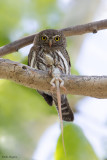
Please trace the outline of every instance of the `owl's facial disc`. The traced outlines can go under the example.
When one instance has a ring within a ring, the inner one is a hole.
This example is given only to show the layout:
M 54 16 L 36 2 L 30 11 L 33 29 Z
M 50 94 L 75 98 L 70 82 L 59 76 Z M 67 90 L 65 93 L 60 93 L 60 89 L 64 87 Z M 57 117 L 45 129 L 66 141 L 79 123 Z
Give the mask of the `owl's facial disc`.
M 66 40 L 63 34 L 64 33 L 57 30 L 49 29 L 41 31 L 38 35 L 38 38 L 35 38 L 35 42 L 37 46 L 37 44 L 40 46 L 49 47 L 53 48 L 56 47 L 60 46 L 58 47 L 62 46 L 66 47 Z

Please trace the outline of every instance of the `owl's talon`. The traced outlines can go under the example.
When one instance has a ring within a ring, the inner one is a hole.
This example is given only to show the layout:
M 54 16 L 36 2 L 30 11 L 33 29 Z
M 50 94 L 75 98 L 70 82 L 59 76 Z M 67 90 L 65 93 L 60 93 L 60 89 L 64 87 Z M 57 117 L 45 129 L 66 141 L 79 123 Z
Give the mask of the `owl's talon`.
M 61 66 L 60 65 L 59 63 L 58 68 L 60 68 L 63 72 L 64 70 L 65 69 Z

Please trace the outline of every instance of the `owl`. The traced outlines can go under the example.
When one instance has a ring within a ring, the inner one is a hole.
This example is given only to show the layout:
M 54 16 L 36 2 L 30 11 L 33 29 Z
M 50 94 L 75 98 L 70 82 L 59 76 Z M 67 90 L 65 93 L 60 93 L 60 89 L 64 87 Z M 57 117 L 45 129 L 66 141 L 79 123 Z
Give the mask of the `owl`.
M 50 29 L 48 29 L 40 32 L 35 36 L 32 48 L 31 47 L 30 52 L 28 56 L 28 65 L 31 66 L 31 67 L 39 70 L 48 71 L 50 72 L 52 66 L 58 68 L 59 69 L 61 74 L 71 75 L 70 74 L 71 66 L 70 59 L 68 53 L 66 49 L 66 39 L 62 31 Z M 62 119 L 65 121 L 73 121 L 74 117 L 73 113 L 68 102 L 66 95 L 62 94 L 61 97 L 61 103 Z M 54 94 L 50 92 L 38 91 L 40 95 L 44 96 L 43 97 L 50 106 L 52 106 L 54 101 L 54 103 L 58 112 L 59 114 L 58 108 L 58 104 L 56 94 Z M 48 58 L 52 60 L 48 62 Z

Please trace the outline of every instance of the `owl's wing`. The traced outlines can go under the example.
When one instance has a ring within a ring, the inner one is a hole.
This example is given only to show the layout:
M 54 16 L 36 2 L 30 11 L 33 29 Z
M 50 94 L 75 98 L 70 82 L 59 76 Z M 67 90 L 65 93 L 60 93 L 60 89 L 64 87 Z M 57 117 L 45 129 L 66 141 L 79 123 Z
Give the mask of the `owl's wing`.
M 44 92 L 37 90 L 40 95 L 42 95 L 46 102 L 51 106 L 53 105 L 53 100 L 52 96 L 47 94 Z
M 65 53 L 64 51 L 65 56 L 70 68 L 71 68 L 70 56 L 69 55 L 66 49 L 65 48 Z
M 28 57 L 28 65 L 33 68 L 37 68 L 35 67 L 36 65 L 36 61 L 37 49 L 33 46 L 30 50 Z
M 28 65 L 32 67 L 32 68 L 36 68 L 37 70 L 36 61 L 36 56 L 38 52 L 38 50 L 34 47 L 32 47 L 28 56 Z M 43 97 L 50 106 L 52 106 L 53 102 L 53 100 L 52 96 L 47 94 L 47 93 L 37 90 L 39 94 L 43 96 Z
M 61 52 L 61 53 L 66 60 L 68 65 L 69 73 L 70 75 L 71 71 L 71 66 L 70 57 L 66 49 L 62 47 L 60 48 Z

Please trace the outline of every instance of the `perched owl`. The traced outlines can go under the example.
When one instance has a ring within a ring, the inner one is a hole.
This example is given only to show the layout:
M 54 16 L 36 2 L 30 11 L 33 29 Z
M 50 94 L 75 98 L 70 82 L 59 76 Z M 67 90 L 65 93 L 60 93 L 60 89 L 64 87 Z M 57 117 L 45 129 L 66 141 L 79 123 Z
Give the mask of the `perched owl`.
M 70 63 L 70 59 L 68 54 L 66 50 L 66 39 L 62 32 L 60 31 L 51 29 L 47 29 L 47 30 L 42 31 L 39 33 L 37 35 L 34 39 L 33 45 L 28 56 L 28 65 L 39 70 L 48 71 L 50 71 L 50 67 L 53 65 L 54 67 L 58 67 L 61 73 L 69 75 L 70 73 L 71 64 Z M 62 94 L 61 97 L 61 101 L 62 119 L 65 121 L 73 121 L 74 118 L 73 113 L 69 105 L 66 95 Z M 55 94 L 38 91 L 44 98 L 51 107 L 54 101 L 55 104 L 58 111 L 58 105 L 57 98 Z M 50 63 L 46 63 L 48 62 L 48 58 L 51 59 Z

